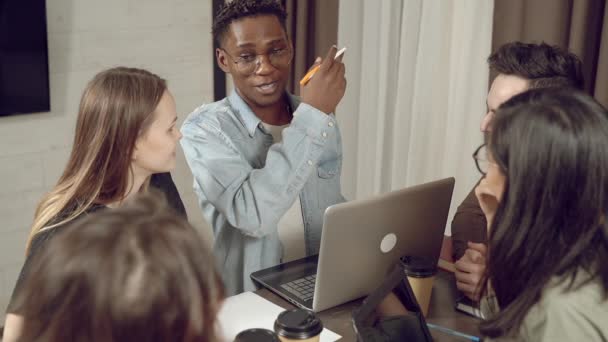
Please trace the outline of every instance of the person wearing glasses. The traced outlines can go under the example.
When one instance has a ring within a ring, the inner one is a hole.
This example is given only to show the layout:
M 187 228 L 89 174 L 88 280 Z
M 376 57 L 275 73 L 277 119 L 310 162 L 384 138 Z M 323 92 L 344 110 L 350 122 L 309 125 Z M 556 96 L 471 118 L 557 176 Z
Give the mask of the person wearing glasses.
M 487 59 L 490 69 L 498 73 L 492 84 L 487 97 L 487 112 L 482 121 L 480 127 L 481 131 L 486 134 L 492 130 L 492 124 L 497 108 L 503 103 L 512 97 L 528 89 L 569 87 L 583 89 L 582 63 L 577 56 L 561 48 L 544 44 L 531 44 L 519 42 L 512 42 L 502 46 Z M 458 207 L 451 225 L 453 248 L 453 257 L 455 261 L 457 288 L 469 298 L 475 301 L 479 299 L 480 282 L 484 275 L 486 267 L 487 241 L 486 220 L 473 189 Z
M 296 231 L 302 239 L 302 254 L 311 255 L 319 252 L 323 213 L 328 206 L 344 201 L 340 186 L 340 177 L 342 158 L 340 133 L 334 112 L 345 91 L 346 85 L 344 65 L 339 58 L 335 61 L 336 48 L 332 47 L 323 60 L 317 59 L 320 68 L 313 78 L 301 88 L 301 99 L 285 92 L 294 49 L 285 29 L 286 12 L 276 0 L 234 0 L 223 5 L 214 20 L 212 32 L 219 47 L 216 51 L 216 60 L 222 70 L 231 75 L 235 89 L 229 96 L 217 102 L 200 106 L 185 120 L 181 130 L 183 135 L 182 144 L 186 159 L 194 177 L 194 189 L 205 218 L 212 226 L 215 238 L 213 249 L 229 295 L 256 289 L 249 275 L 255 271 L 278 264 L 283 260 L 283 250 L 278 230 Z
M 608 268 L 605 263 L 608 256 L 608 191 L 608 112 L 590 96 L 580 91 L 569 89 L 535 89 L 515 96 L 500 107 L 493 122 L 493 130 L 486 136 L 485 143 L 474 155 L 477 166 L 483 177 L 474 191 L 487 222 L 488 236 L 488 255 L 481 309 L 488 319 L 480 324 L 480 331 L 492 341 L 608 341 Z

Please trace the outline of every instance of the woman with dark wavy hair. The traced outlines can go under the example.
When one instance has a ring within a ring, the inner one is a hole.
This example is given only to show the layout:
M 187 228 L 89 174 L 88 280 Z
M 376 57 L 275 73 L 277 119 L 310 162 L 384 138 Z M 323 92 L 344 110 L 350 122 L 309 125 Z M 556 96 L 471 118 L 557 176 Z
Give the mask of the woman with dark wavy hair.
M 608 212 L 608 115 L 605 109 L 589 96 L 575 90 L 530 90 L 515 97 L 501 106 L 493 123 L 493 130 L 486 138 L 486 143 L 479 148 L 474 155 L 478 168 L 485 176 L 475 190 L 488 222 L 489 237 L 486 296 L 491 318 L 480 325 L 482 333 L 497 340 L 536 341 L 608 341 L 608 226 L 606 219 Z

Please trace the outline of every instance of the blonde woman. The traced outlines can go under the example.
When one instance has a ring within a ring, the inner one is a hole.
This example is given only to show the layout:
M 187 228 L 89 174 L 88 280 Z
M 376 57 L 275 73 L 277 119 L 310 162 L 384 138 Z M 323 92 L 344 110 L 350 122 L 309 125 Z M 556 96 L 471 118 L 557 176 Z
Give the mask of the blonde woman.
M 174 100 L 163 79 L 145 70 L 120 67 L 101 72 L 90 81 L 81 98 L 72 151 L 65 169 L 57 184 L 39 203 L 26 247 L 27 256 L 7 311 L 4 335 L 4 341 L 13 341 L 19 336 L 24 319 L 12 303 L 28 277 L 28 270 L 33 258 L 43 250 L 50 239 L 57 235 L 68 223 L 95 211 L 118 207 L 139 192 L 145 191 L 153 174 L 168 172 L 174 168 L 176 148 L 181 135 L 175 126 L 177 118 Z M 175 202 L 175 193 L 169 193 L 170 202 Z M 179 210 L 184 208 L 180 202 L 174 206 Z

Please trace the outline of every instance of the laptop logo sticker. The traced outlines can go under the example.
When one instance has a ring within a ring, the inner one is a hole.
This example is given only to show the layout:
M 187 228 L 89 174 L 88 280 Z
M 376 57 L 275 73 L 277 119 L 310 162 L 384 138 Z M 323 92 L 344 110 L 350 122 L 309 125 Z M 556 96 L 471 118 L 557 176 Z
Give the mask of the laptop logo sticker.
M 396 234 L 390 233 L 383 237 L 380 246 L 380 250 L 384 253 L 388 253 L 395 247 L 397 240 Z

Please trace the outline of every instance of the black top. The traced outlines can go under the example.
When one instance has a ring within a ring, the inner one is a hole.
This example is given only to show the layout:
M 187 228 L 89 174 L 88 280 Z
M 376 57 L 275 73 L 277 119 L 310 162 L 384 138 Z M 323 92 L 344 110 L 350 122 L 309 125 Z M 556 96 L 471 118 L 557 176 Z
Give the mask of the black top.
M 182 216 L 187 220 L 187 213 L 178 191 L 174 183 L 170 173 L 166 173 L 152 174 L 150 181 L 150 185 L 160 190 L 165 196 L 169 204 L 178 214 Z
M 7 310 L 8 313 L 18 313 L 13 307 L 17 294 L 23 287 L 33 260 L 52 237 L 61 232 L 68 224 L 64 224 L 55 227 L 51 229 L 45 230 L 35 235 L 32 240 L 30 246 L 29 251 L 13 291 Z M 181 216 L 187 219 L 186 211 L 178 191 L 173 181 L 170 173 L 162 173 L 152 175 L 150 181 L 150 185 L 160 190 L 165 196 L 170 206 Z M 107 208 L 105 205 L 95 204 L 83 212 L 77 219 L 87 215 Z M 69 215 L 71 210 L 68 209 L 49 222 L 49 225 L 60 221 Z

